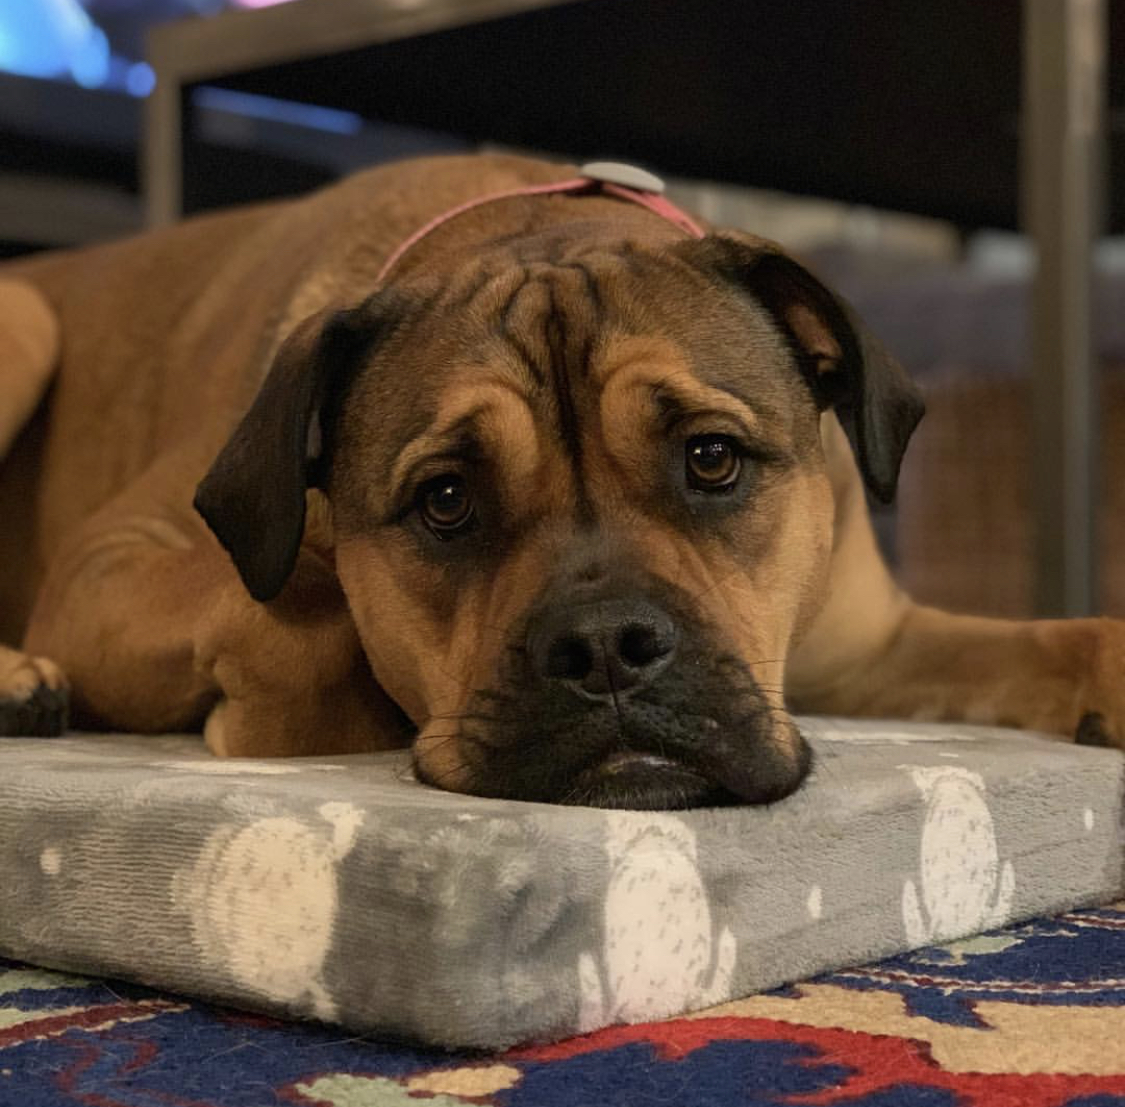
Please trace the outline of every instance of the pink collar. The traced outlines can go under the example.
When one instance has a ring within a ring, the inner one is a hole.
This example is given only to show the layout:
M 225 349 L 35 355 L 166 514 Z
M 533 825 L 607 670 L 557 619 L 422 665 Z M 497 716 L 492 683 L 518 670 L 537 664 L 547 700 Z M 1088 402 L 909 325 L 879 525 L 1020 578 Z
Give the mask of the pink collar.
M 376 279 L 381 284 L 399 260 L 416 244 L 443 224 L 475 208 L 507 198 L 564 193 L 598 193 L 612 196 L 641 205 L 670 222 L 690 236 L 701 239 L 707 234 L 693 219 L 663 196 L 663 183 L 655 176 L 631 166 L 614 163 L 594 163 L 581 167 L 579 176 L 558 182 L 516 188 L 485 195 L 468 201 L 444 212 L 420 227 L 399 245 L 384 263 Z

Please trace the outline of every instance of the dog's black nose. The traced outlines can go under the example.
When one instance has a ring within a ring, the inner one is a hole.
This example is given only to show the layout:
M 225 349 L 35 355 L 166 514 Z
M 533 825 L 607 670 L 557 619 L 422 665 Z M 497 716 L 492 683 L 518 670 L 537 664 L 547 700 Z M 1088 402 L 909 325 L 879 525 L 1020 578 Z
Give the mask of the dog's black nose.
M 669 615 L 646 600 L 611 599 L 552 606 L 532 621 L 528 636 L 529 657 L 537 673 L 548 681 L 565 683 L 578 693 L 593 698 L 613 698 L 650 682 L 673 658 L 678 640 L 677 626 Z

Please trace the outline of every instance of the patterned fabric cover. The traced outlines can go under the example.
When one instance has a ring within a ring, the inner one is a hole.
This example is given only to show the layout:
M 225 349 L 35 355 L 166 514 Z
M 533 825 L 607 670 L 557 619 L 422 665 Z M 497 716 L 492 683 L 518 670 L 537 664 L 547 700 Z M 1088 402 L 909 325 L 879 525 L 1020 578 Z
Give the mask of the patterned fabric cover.
M 120 977 L 249 1008 L 338 1022 L 355 1031 L 397 1035 L 441 1045 L 496 1048 L 696 1010 L 816 974 L 1043 914 L 1110 900 L 1122 893 L 1122 756 L 987 728 L 802 720 L 818 757 L 814 778 L 798 795 L 771 807 L 645 814 L 523 804 L 451 795 L 419 786 L 400 753 L 286 761 L 211 760 L 197 738 L 76 737 L 59 740 L 7 740 L 0 744 L 0 953 L 49 967 Z

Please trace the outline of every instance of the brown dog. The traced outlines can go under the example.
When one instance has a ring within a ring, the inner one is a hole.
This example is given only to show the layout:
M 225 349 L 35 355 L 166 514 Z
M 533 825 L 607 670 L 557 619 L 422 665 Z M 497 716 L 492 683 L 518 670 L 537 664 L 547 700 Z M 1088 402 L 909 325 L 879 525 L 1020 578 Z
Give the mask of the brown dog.
M 644 207 L 605 195 L 520 196 L 471 209 L 417 241 L 381 283 L 376 278 L 395 247 L 434 216 L 485 194 L 559 179 L 559 167 L 511 157 L 432 159 L 374 170 L 303 200 L 208 217 L 121 244 L 9 264 L 0 273 L 0 394 L 28 409 L 53 376 L 53 388 L 12 446 L 0 475 L 0 637 L 27 652 L 0 648 L 0 733 L 57 729 L 67 684 L 76 722 L 152 732 L 201 726 L 217 755 L 266 755 L 363 750 L 413 742 L 421 777 L 444 788 L 521 799 L 651 807 L 778 799 L 800 785 L 810 760 L 785 704 L 804 711 L 1009 723 L 1118 744 L 1125 738 L 1125 632 L 1108 620 L 1007 624 L 916 607 L 891 582 L 871 537 L 863 486 L 888 499 L 922 404 L 912 384 L 837 298 L 768 241 L 717 233 L 698 241 Z

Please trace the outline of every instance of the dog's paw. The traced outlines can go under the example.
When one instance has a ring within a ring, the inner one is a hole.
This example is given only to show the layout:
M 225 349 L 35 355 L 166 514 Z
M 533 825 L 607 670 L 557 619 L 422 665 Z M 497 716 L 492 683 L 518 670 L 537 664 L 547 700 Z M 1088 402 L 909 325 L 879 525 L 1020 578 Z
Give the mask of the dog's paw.
M 1080 682 L 1082 690 L 1079 702 L 1080 715 L 1073 731 L 1075 744 L 1086 746 L 1125 749 L 1125 621 L 1106 619 L 1082 620 L 1083 627 L 1088 630 L 1084 663 L 1086 679 Z
M 1099 712 L 1086 712 L 1079 721 L 1075 736 L 1075 744 L 1094 747 L 1107 748 L 1112 748 L 1115 744 L 1113 737 L 1108 728 L 1105 717 Z
M 60 668 L 48 659 L 32 657 L 0 646 L 0 737 L 53 737 L 62 734 L 67 726 L 69 695 L 66 679 Z

